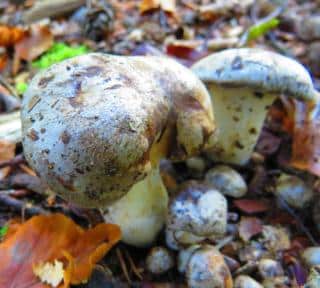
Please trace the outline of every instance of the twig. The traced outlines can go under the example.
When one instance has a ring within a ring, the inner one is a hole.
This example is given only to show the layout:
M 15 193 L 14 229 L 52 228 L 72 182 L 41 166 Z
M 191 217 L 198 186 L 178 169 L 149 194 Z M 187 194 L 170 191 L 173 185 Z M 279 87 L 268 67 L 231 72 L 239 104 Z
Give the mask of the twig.
M 0 189 L 5 190 L 7 190 L 13 188 L 19 188 L 26 189 L 32 191 L 41 195 L 46 195 L 47 190 L 48 188 L 38 177 L 29 175 L 30 174 L 23 173 L 19 173 L 2 180 L 0 180 Z
M 31 206 L 27 202 L 13 198 L 6 193 L 2 193 L 2 191 L 0 191 L 0 203 L 3 205 L 8 206 L 8 208 L 12 209 L 18 212 L 22 212 L 22 214 L 26 214 L 31 216 L 41 214 L 45 214 L 48 212 L 47 211 L 39 207 Z
M 141 281 L 143 278 L 139 270 L 136 266 L 132 258 L 127 250 L 124 250 L 125 255 L 128 260 L 130 265 L 133 272 L 136 275 L 137 279 L 138 277 Z
M 218 250 L 222 249 L 222 248 L 230 243 L 234 240 L 234 235 L 229 235 L 231 236 L 228 236 L 220 240 L 219 241 L 215 246 L 216 249 Z
M 284 197 L 278 196 L 277 197 L 280 203 L 287 212 L 294 218 L 298 225 L 298 226 L 300 229 L 307 237 L 314 246 L 318 246 L 319 244 L 301 220 L 296 214 L 292 208 L 290 207 L 289 206 L 283 198 Z
M 282 54 L 288 57 L 292 58 L 294 57 L 292 53 L 291 53 L 289 49 L 288 49 L 278 41 L 274 32 L 270 31 L 267 35 L 267 38 L 272 46 L 274 48 L 280 52 Z
M 31 23 L 40 20 L 44 18 L 58 16 L 72 11 L 80 7 L 81 6 L 86 4 L 86 0 L 44 0 L 40 1 L 37 1 L 33 7 L 24 13 L 23 18 L 24 22 L 27 23 Z
M 0 117 L 0 139 L 5 140 L 6 140 L 17 143 L 21 141 L 21 128 L 20 111 L 15 111 L 17 112 L 13 112 L 5 114 L 1 114 Z
M 13 158 L 9 160 L 1 161 L 0 162 L 0 169 L 1 169 L 8 166 L 11 167 L 18 165 L 25 162 L 25 160 L 23 154 L 19 154 L 17 155 Z
M 121 250 L 118 248 L 117 247 L 116 252 L 117 256 L 119 260 L 120 264 L 121 267 L 125 277 L 128 283 L 131 285 L 131 280 L 129 276 L 128 270 L 123 257 Z
M 3 76 L 0 75 L 0 84 L 2 84 L 11 94 L 12 95 L 16 98 L 19 99 L 19 98 L 16 93 L 15 89 L 5 80 Z

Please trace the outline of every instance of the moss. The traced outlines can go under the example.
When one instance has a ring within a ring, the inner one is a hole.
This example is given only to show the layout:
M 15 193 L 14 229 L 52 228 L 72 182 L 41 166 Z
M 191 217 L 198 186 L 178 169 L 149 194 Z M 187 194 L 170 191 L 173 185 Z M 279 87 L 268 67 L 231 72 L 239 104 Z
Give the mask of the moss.
M 27 89 L 28 88 L 28 84 L 25 82 L 17 82 L 15 86 L 16 89 L 19 94 L 23 94 Z
M 37 60 L 32 63 L 33 67 L 39 68 L 40 69 L 44 69 L 50 67 L 52 64 L 57 63 L 65 59 L 71 58 L 77 56 L 88 53 L 90 51 L 89 50 L 86 46 L 82 45 L 76 46 L 70 46 L 64 43 L 55 43 L 50 49 Z

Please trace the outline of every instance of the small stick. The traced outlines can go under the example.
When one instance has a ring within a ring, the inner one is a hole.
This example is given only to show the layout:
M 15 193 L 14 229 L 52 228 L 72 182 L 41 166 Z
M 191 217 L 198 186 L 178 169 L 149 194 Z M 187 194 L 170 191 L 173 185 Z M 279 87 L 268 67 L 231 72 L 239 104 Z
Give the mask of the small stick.
M 3 205 L 7 206 L 15 211 L 20 212 L 22 212 L 22 216 L 24 216 L 24 214 L 30 215 L 31 216 L 41 214 L 47 214 L 47 212 L 43 209 L 39 207 L 30 206 L 29 204 L 24 201 L 16 199 L 10 196 L 6 193 L 2 193 L 2 191 L 0 191 L 0 203 Z
M 296 214 L 292 208 L 290 207 L 289 206 L 283 198 L 284 197 L 279 196 L 277 197 L 280 203 L 290 215 L 294 218 L 298 225 L 298 226 L 300 229 L 307 237 L 314 246 L 318 246 L 319 244 L 315 239 L 313 236 L 301 220 Z
M 215 246 L 216 249 L 218 250 L 222 249 L 222 248 L 230 243 L 234 240 L 234 236 L 233 235 L 229 235 L 231 236 L 228 236 L 220 240 Z
M 141 281 L 143 278 L 139 270 L 136 266 L 132 258 L 127 250 L 124 250 L 125 255 L 128 260 L 132 270 L 138 279 L 139 278 Z
M 17 112 L 13 112 L 0 115 L 0 139 L 3 140 L 11 141 L 15 143 L 17 143 L 21 141 L 21 128 L 20 111 L 15 111 Z
M 1 169 L 8 166 L 11 167 L 24 163 L 25 161 L 23 154 L 19 154 L 17 155 L 13 158 L 9 160 L 1 161 L 0 162 L 0 169 Z
M 121 250 L 118 248 L 117 247 L 116 251 L 119 261 L 125 277 L 128 283 L 131 285 L 131 280 L 129 276 L 128 270 L 123 257 Z
M 72 11 L 80 7 L 81 6 L 86 4 L 86 0 L 44 0 L 40 1 L 36 1 L 36 2 L 33 7 L 24 13 L 23 18 L 24 22 L 28 24 L 42 19 L 44 18 L 58 16 Z

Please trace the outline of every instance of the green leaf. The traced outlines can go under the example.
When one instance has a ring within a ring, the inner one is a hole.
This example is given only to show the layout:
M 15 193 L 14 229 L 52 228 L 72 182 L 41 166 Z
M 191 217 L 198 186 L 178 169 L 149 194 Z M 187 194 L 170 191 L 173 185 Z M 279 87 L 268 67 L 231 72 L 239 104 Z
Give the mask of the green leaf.
M 247 41 L 255 40 L 256 39 L 262 36 L 271 30 L 275 28 L 279 25 L 280 22 L 279 19 L 275 18 L 271 18 L 271 19 L 265 22 L 259 23 L 250 27 L 248 31 Z
M 0 238 L 2 238 L 7 234 L 9 227 L 10 226 L 6 225 L 0 228 Z
M 19 94 L 23 94 L 27 89 L 28 88 L 28 84 L 24 82 L 20 82 L 16 83 L 15 87 L 17 91 Z
M 85 54 L 89 52 L 89 50 L 86 46 L 82 45 L 76 46 L 70 46 L 64 43 L 58 42 L 59 43 L 54 43 L 52 47 L 44 54 L 37 60 L 32 63 L 32 66 L 40 69 L 44 69 L 49 67 L 53 64 L 57 63 L 63 60 L 77 56 Z

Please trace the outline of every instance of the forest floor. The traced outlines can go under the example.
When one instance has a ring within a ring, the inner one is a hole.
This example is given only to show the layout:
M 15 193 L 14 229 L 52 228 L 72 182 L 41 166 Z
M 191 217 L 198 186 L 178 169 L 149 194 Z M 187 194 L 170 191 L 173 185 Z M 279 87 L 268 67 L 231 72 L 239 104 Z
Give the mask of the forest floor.
M 23 227 L 23 223 L 37 215 L 47 215 L 55 212 L 62 213 L 85 229 L 101 222 L 100 211 L 78 208 L 52 193 L 25 161 L 20 137 L 7 140 L 1 130 L 6 124 L 10 125 L 10 120 L 1 120 L 4 115 L 9 115 L 20 109 L 24 92 L 33 76 L 40 70 L 69 57 L 95 51 L 120 55 L 146 55 L 169 56 L 188 67 L 205 56 L 228 48 L 255 47 L 273 51 L 294 59 L 305 66 L 311 75 L 316 89 L 320 90 L 320 1 L 280 0 L 227 0 L 223 1 L 195 0 L 138 0 L 134 1 L 98 0 L 15 1 L 3 0 L 0 4 L 0 225 L 0 258 L 10 262 L 10 255 L 3 256 L 3 250 L 15 245 L 8 240 Z M 247 186 L 247 193 L 238 199 L 226 196 L 228 207 L 228 227 L 225 235 L 218 239 L 207 239 L 202 242 L 218 245 L 234 281 L 238 275 L 248 275 L 265 287 L 305 287 L 320 287 L 320 182 L 312 163 L 303 170 L 295 168 L 291 160 L 294 140 L 290 131 L 290 107 L 294 105 L 281 96 L 271 107 L 252 157 L 245 166 L 232 166 L 241 175 Z M 162 275 L 154 275 L 147 270 L 146 258 L 151 248 L 136 248 L 119 242 L 93 268 L 93 272 L 86 284 L 81 284 L 76 287 L 167 287 L 186 287 L 186 277 L 178 271 L 176 265 Z M 218 165 L 201 155 L 192 161 L 166 164 L 168 190 L 173 194 L 184 181 L 193 180 L 203 183 L 208 170 Z M 38 282 L 28 286 L 21 284 L 22 271 L 32 271 L 31 263 L 28 267 L 22 266 L 17 274 L 17 268 L 9 265 L 5 273 L 14 279 L 11 287 L 50 287 Z M 276 193 L 280 189 L 289 189 L 296 205 Z M 166 246 L 165 231 L 162 231 L 153 246 Z M 279 188 L 281 176 L 289 176 L 287 186 Z M 264 259 L 273 260 L 268 268 L 262 268 Z M 169 249 L 175 260 L 180 251 Z M 303 254 L 309 247 L 319 247 L 308 254 Z M 298 147 L 302 155 L 305 147 Z

